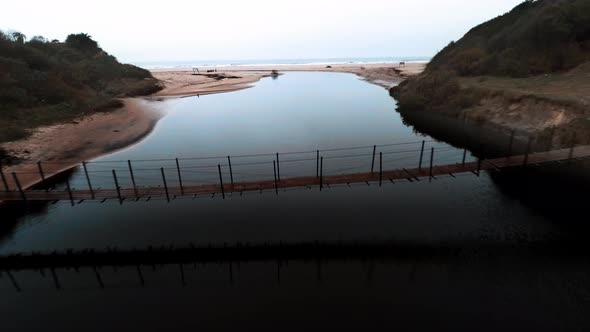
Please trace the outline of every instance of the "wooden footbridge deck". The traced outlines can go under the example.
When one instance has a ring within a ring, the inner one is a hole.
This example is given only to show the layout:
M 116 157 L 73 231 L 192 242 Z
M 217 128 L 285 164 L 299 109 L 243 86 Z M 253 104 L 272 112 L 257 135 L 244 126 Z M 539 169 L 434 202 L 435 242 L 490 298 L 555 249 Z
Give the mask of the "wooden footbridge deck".
M 181 178 L 179 186 L 167 186 L 164 168 L 161 169 L 162 179 L 162 184 L 157 186 L 137 187 L 133 179 L 133 188 L 120 188 L 114 169 L 113 174 L 115 186 L 109 189 L 93 189 L 84 164 L 84 168 L 88 182 L 88 189 L 71 189 L 68 181 L 66 188 L 61 190 L 23 190 L 18 183 L 17 174 L 12 174 L 17 185 L 14 190 L 9 190 L 6 180 L 7 175 L 2 174 L 3 180 L 6 190 L 0 193 L 0 201 L 55 201 L 66 200 L 72 203 L 88 200 L 118 200 L 121 204 L 125 200 L 132 200 L 158 198 L 165 198 L 169 201 L 177 197 L 208 195 L 220 194 L 224 199 L 227 193 L 241 193 L 251 191 L 273 190 L 278 194 L 280 189 L 317 186 L 321 190 L 332 185 L 340 185 L 376 182 L 380 185 L 385 182 L 406 181 L 419 181 L 426 178 L 431 181 L 442 175 L 452 175 L 462 173 L 473 173 L 479 176 L 480 172 L 486 170 L 500 170 L 504 168 L 559 162 L 565 162 L 569 160 L 590 158 L 590 146 L 580 146 L 563 149 L 499 158 L 465 162 L 466 150 L 463 154 L 462 162 L 440 165 L 434 165 L 434 147 L 430 152 L 429 165 L 422 165 L 425 149 L 422 141 L 422 150 L 417 150 L 420 154 L 420 163 L 414 168 L 383 169 L 383 153 L 377 154 L 373 148 L 372 166 L 372 172 L 367 172 L 331 175 L 324 175 L 323 158 L 317 153 L 317 176 L 307 176 L 283 178 L 278 173 L 278 153 L 275 167 L 274 178 L 247 182 L 233 182 L 233 174 L 230 181 L 222 177 L 221 168 L 218 164 L 219 175 L 218 182 L 214 184 L 183 185 Z M 178 171 L 179 179 L 181 170 L 179 166 Z M 129 163 L 132 179 L 133 172 Z M 229 167 L 231 173 L 231 160 Z

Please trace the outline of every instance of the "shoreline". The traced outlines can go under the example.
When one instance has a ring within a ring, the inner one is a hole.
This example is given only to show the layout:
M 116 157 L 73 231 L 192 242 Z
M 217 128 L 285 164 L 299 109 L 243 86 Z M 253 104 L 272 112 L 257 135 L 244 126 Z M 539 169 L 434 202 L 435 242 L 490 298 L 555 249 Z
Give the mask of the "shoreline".
M 18 179 L 24 190 L 28 189 L 40 183 L 42 179 L 36 162 L 42 161 L 43 172 L 46 179 L 78 166 L 82 162 L 124 149 L 142 140 L 152 132 L 163 113 L 140 98 L 128 98 L 123 100 L 125 106 L 117 110 L 105 113 L 96 113 L 72 122 L 37 128 L 31 136 L 22 140 L 2 143 L 2 147 L 19 159 L 17 163 L 2 168 L 10 189 L 15 190 L 16 186 L 11 176 L 12 172 L 18 173 Z
M 404 67 L 398 68 L 397 64 L 362 64 L 308 65 L 258 66 L 217 67 L 217 72 L 194 74 L 192 68 L 152 69 L 152 74 L 165 85 L 164 90 L 149 96 L 124 99 L 125 107 L 106 113 L 95 113 L 71 122 L 36 128 L 31 136 L 23 140 L 1 143 L 0 145 L 12 155 L 18 158 L 19 162 L 1 167 L 10 189 L 17 189 L 10 173 L 19 173 L 19 181 L 24 189 L 29 189 L 42 181 L 37 162 L 42 161 L 43 173 L 47 179 L 77 166 L 82 162 L 115 152 L 137 143 L 149 135 L 164 115 L 151 101 L 157 101 L 169 98 L 179 98 L 192 96 L 230 92 L 250 88 L 262 78 L 270 77 L 273 70 L 281 72 L 335 72 L 355 74 L 367 82 L 381 86 L 387 89 L 398 84 L 409 76 L 416 75 L 424 69 L 426 63 L 409 63 Z
M 152 75 L 165 84 L 164 89 L 151 96 L 152 99 L 175 97 L 184 97 L 236 91 L 252 87 L 254 83 L 263 78 L 272 76 L 271 72 L 275 70 L 280 73 L 285 72 L 334 72 L 355 74 L 370 83 L 378 85 L 388 89 L 398 84 L 408 77 L 421 73 L 426 66 L 427 62 L 410 62 L 400 68 L 397 64 L 387 63 L 364 64 L 304 65 L 256 66 L 221 66 L 213 68 L 207 67 L 200 68 L 198 75 L 193 72 L 193 68 L 158 68 L 150 69 Z M 216 72 L 207 72 L 207 70 L 216 70 Z

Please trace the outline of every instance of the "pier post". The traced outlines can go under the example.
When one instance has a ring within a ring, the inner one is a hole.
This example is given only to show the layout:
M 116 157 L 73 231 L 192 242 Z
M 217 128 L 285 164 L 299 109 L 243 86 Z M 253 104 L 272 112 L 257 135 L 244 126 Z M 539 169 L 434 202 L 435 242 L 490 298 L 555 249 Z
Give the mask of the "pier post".
M 93 199 L 95 199 L 95 195 L 94 192 L 89 175 L 87 168 L 87 164 L 86 161 L 83 161 L 82 163 L 89 190 L 90 190 L 92 200 Z
M 230 174 L 230 179 L 232 188 L 234 187 L 234 183 L 233 174 L 232 166 L 230 156 L 227 157 L 228 161 L 229 168 Z
M 276 195 L 278 195 L 278 190 L 277 173 L 277 166 L 276 161 L 273 160 L 274 179 L 275 189 Z
M 384 153 L 380 152 L 380 160 L 379 177 L 379 186 L 382 186 L 382 181 L 383 169 L 383 154 Z
M 181 191 L 181 195 L 184 196 L 184 191 L 183 184 L 182 180 L 180 167 L 178 158 L 175 158 L 177 171 L 178 175 L 179 184 Z M 230 166 L 230 171 L 231 169 L 231 164 Z
M 72 206 L 76 205 L 75 204 L 73 197 L 73 196 L 70 184 L 69 179 L 66 179 L 66 186 L 69 198 Z
M 134 191 L 135 197 L 138 198 L 139 198 L 138 192 L 137 190 L 136 183 L 133 170 L 132 167 L 131 162 L 132 161 L 128 160 L 128 166 L 131 178 Z
M 12 172 L 13 179 L 17 187 L 17 188 L 21 195 L 21 197 L 24 203 L 27 203 L 27 201 L 25 193 L 15 172 Z
M 421 146 L 421 150 L 420 154 L 418 170 L 421 171 L 422 167 L 423 157 L 425 145 L 425 141 L 423 139 Z
M 45 176 L 42 165 L 41 161 L 39 161 L 37 162 L 38 170 L 42 180 L 42 183 L 44 186 L 45 182 Z
M 225 199 L 225 197 L 223 181 L 221 170 L 221 168 L 220 164 L 218 164 L 218 168 L 220 183 L 221 190 L 222 194 L 222 198 Z
M 113 168 L 112 172 L 115 184 L 118 197 L 119 201 L 121 205 L 123 204 L 123 200 L 121 194 L 119 185 L 118 180 L 116 173 L 116 172 Z
M 322 191 L 323 187 L 323 155 L 320 159 L 320 178 L 319 176 L 320 182 L 320 191 Z
M 515 134 L 515 130 L 512 130 L 511 133 L 509 143 L 507 154 L 506 156 L 507 158 L 511 156 L 513 147 L 514 140 Z
M 319 171 L 320 157 L 320 153 L 318 149 L 316 152 L 316 178 L 319 178 Z
M 373 148 L 372 158 L 371 173 L 372 175 L 374 172 L 374 168 L 376 152 L 376 145 L 374 145 Z
M 462 167 L 465 167 L 466 159 L 467 152 L 467 148 L 464 148 L 462 160 Z
M 166 197 L 168 202 L 170 202 L 170 198 L 168 189 L 165 174 L 163 166 L 161 169 L 161 173 L 164 186 Z
M 434 147 L 432 147 L 431 150 L 430 162 L 429 175 L 429 181 L 432 181 L 433 175 L 433 165 L 434 151 Z
M 2 167 L 2 162 L 0 159 L 0 176 L 4 186 L 5 191 L 8 192 L 9 192 L 9 187 L 4 173 Z
M 279 157 L 279 153 L 276 153 L 276 158 L 277 178 L 279 182 L 280 180 L 280 166 Z
M 531 148 L 532 141 L 532 137 L 529 137 L 529 138 L 525 154 L 523 162 L 523 166 L 526 166 L 528 163 L 529 155 Z

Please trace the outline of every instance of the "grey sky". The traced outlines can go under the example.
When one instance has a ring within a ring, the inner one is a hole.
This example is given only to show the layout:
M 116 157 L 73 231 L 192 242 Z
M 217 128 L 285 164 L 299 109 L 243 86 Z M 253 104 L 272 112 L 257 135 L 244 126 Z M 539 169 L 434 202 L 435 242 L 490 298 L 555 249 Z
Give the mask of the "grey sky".
M 329 0 L 252 0 L 236 1 L 232 0 L 196 1 L 173 0 L 161 1 L 125 1 L 121 0 L 83 1 L 58 0 L 48 1 L 19 0 L 2 4 L 0 14 L 0 30 L 12 29 L 20 31 L 30 37 L 37 35 L 63 40 L 69 33 L 88 32 L 103 48 L 123 61 L 130 62 L 177 60 L 250 59 L 401 56 L 431 56 L 452 40 L 456 40 L 474 26 L 508 11 L 523 0 L 365 0 L 361 1 Z

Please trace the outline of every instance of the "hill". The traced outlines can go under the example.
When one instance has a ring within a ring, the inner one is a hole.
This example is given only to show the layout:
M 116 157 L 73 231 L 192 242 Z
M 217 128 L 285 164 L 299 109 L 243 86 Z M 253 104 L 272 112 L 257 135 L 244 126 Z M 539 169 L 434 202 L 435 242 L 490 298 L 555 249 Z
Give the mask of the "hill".
M 11 34 L 0 32 L 0 129 L 0 142 L 16 140 L 27 136 L 30 128 L 70 120 L 94 112 L 111 110 L 123 106 L 118 98 L 150 94 L 157 91 L 161 88 L 157 80 L 146 70 L 130 65 L 119 63 L 116 58 L 103 51 L 91 37 L 85 34 L 72 34 L 63 42 L 55 40 L 49 41 L 39 35 L 27 41 L 21 33 L 15 32 Z
M 506 14 L 473 28 L 459 41 L 451 43 L 434 57 L 422 74 L 409 79 L 391 90 L 391 94 L 398 100 L 400 113 L 423 111 L 442 112 L 451 115 L 536 134 L 551 131 L 553 136 L 555 127 L 564 134 L 573 126 L 582 132 L 580 136 L 590 140 L 590 125 L 585 114 L 588 105 L 587 88 L 590 83 L 590 0 L 530 0 L 522 3 Z

